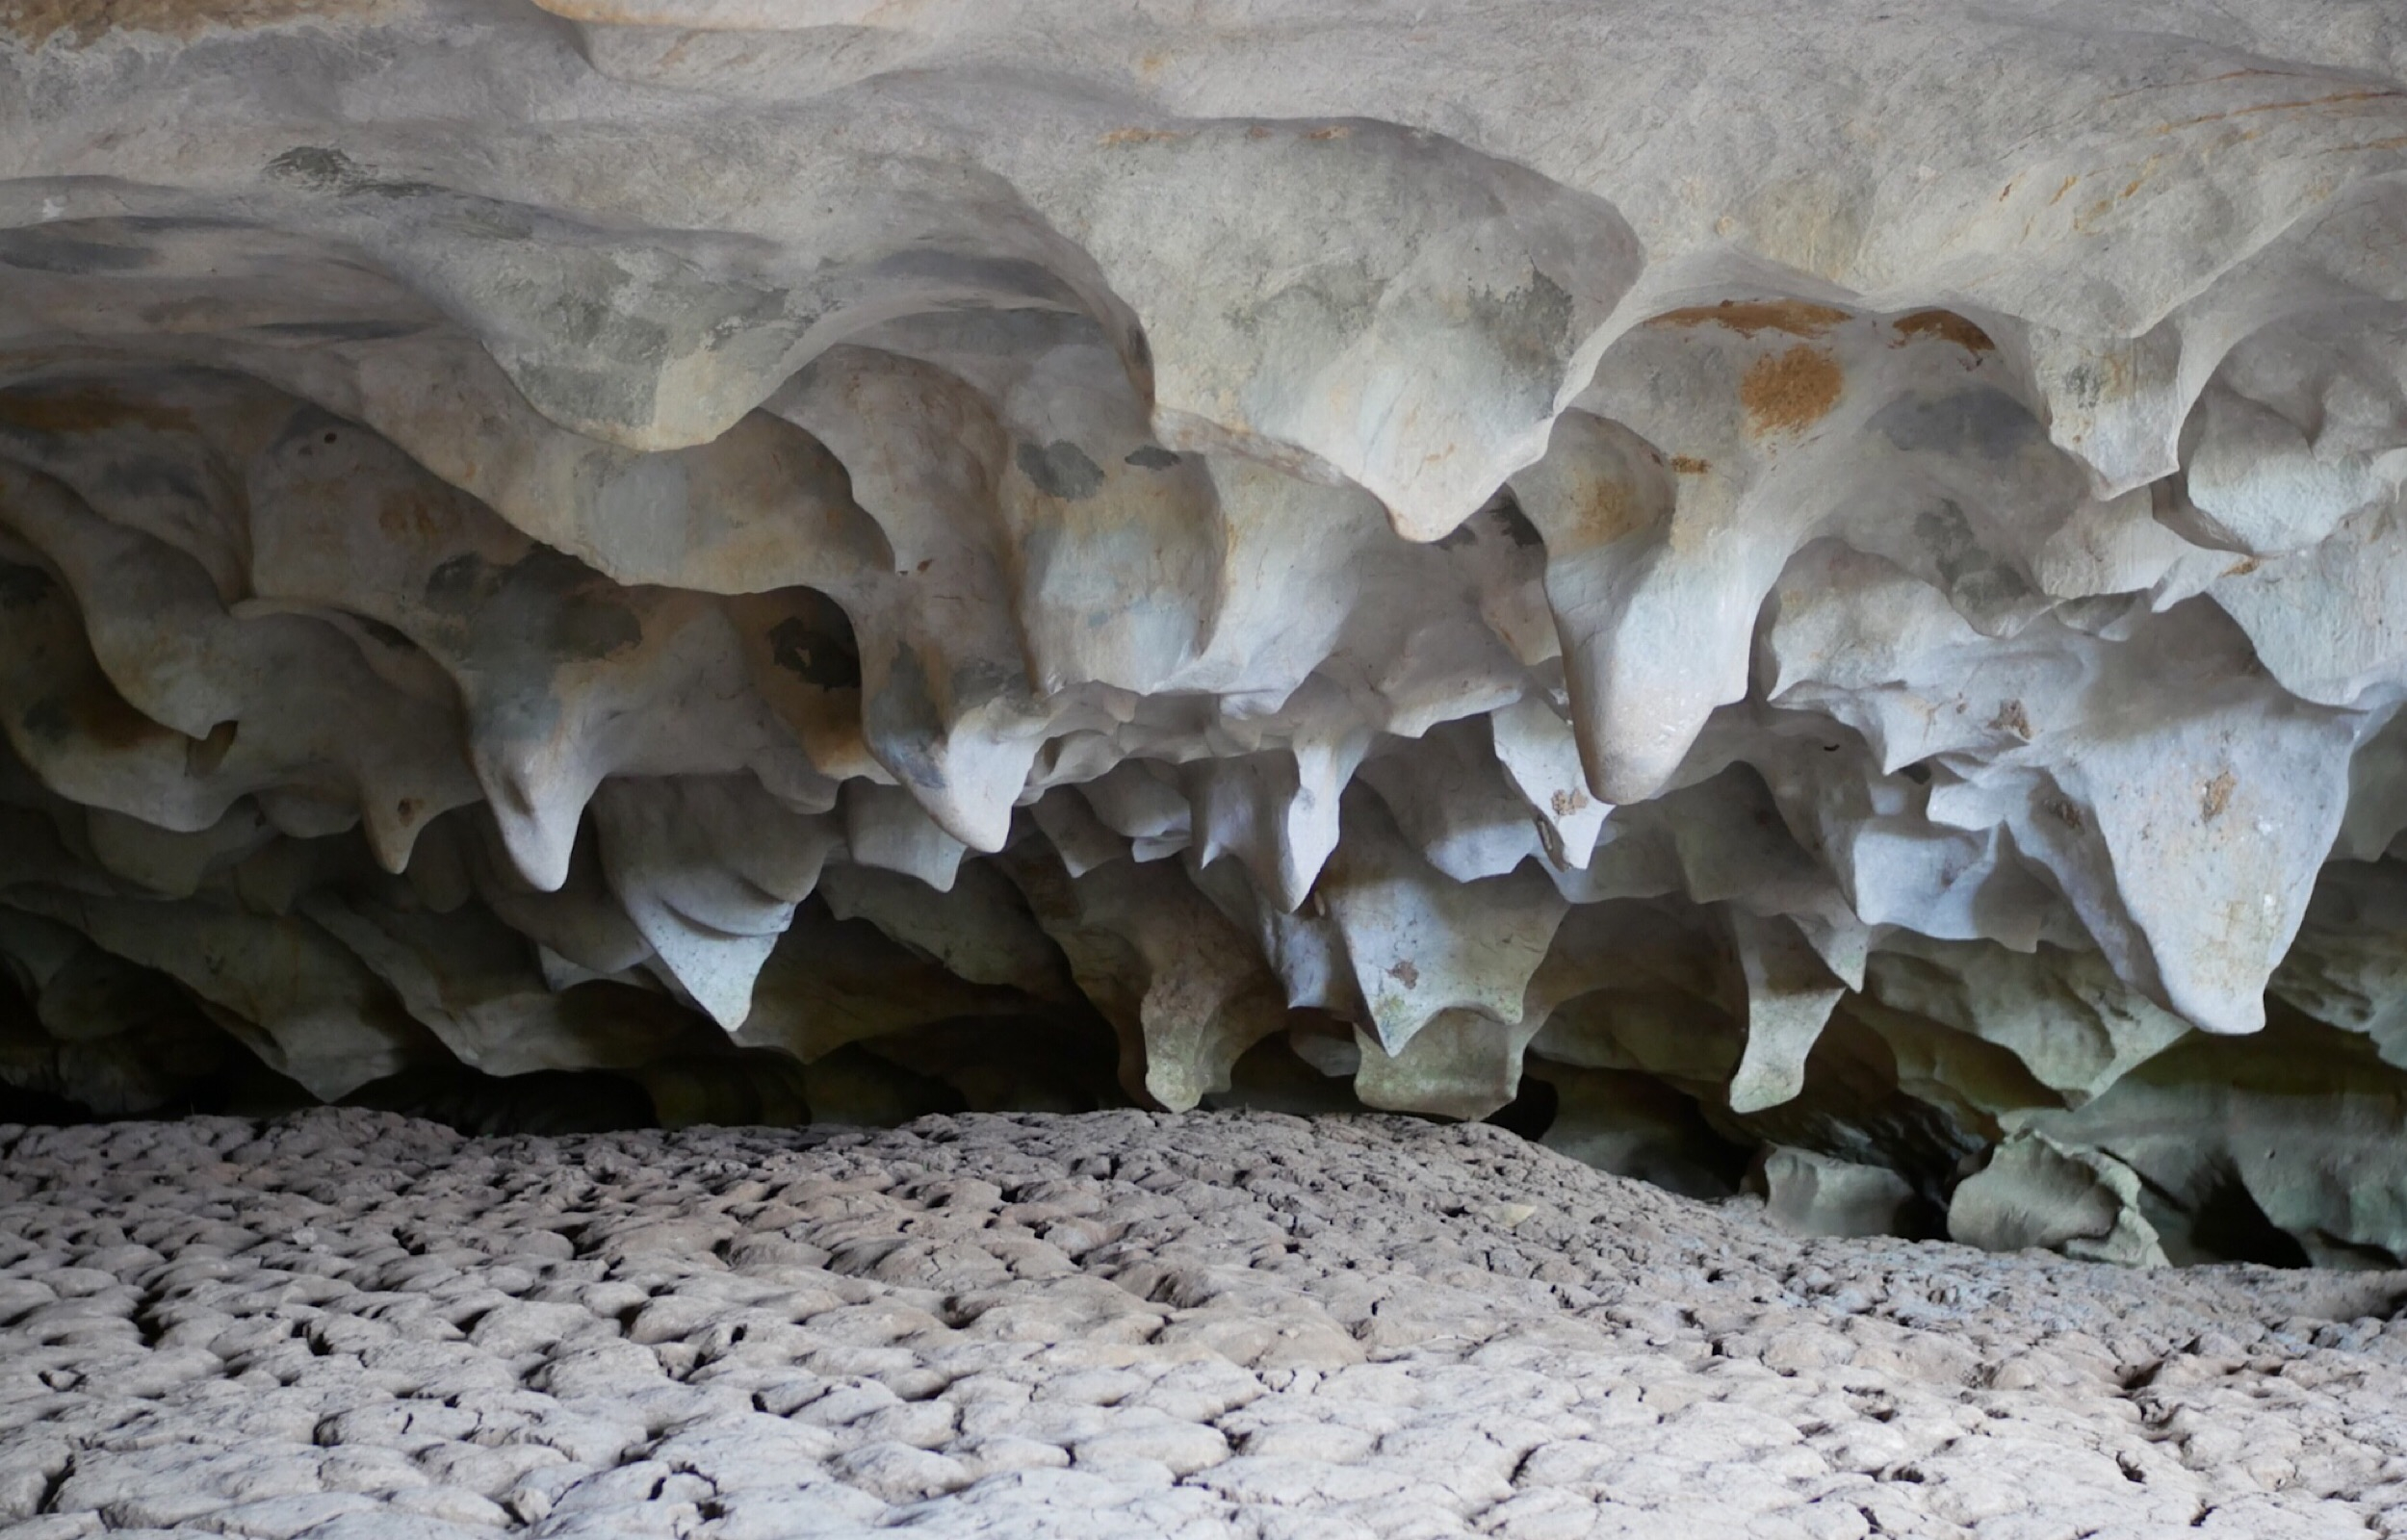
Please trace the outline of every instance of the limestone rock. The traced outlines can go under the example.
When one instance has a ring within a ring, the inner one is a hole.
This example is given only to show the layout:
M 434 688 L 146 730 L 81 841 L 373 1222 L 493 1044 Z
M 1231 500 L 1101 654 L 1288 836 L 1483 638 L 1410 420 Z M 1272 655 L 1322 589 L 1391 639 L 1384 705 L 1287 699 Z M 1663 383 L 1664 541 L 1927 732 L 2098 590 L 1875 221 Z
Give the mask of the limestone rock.
M 2042 1135 L 2024 1132 L 2001 1143 L 1984 1168 L 1956 1188 L 1948 1213 L 1951 1237 L 1998 1251 L 2040 1246 L 2058 1249 L 2078 1258 L 2137 1266 L 2163 1265 L 2166 1259 L 2155 1230 L 2138 1209 L 2139 1177 L 2128 1165 L 2093 1151 L 2068 1151 Z
M 1917 1196 L 1911 1185 L 1892 1169 L 1841 1161 L 1807 1150 L 1776 1146 L 1767 1153 L 1761 1170 L 1768 1219 L 1798 1234 L 1836 1237 L 1905 1234 Z
M 1972 1168 L 1964 1233 L 2147 1254 L 2092 1211 L 2137 1201 L 2175 1251 L 2213 1254 L 2231 1192 L 2300 1255 L 2407 1257 L 2407 1190 L 2381 1156 L 2318 1138 L 2391 1139 L 2387 1074 L 2400 1049 L 2394 844 L 2407 823 L 2407 24 L 2386 0 L 2110 0 L 2032 7 L 1552 0 L 1422 9 L 735 0 L 128 4 L 0 6 L 0 944 L 7 1081 L 101 1112 L 139 1111 L 252 1067 L 331 1099 L 392 1081 L 493 1119 L 485 1078 L 620 1076 L 672 1121 L 974 1106 L 1202 1105 L 1250 1093 L 1480 1118 L 1552 1086 L 1565 1144 L 1706 1190 L 1733 1148 L 1882 1167 L 1932 1202 Z M 2348 1183 L 2246 1145 L 2267 1124 L 2301 1128 Z M 2254 1042 L 2267 1031 L 2306 1055 L 2293 1095 Z
M 0 1130 L 0 1372 L 13 1424 L 0 1447 L 0 1522 L 29 1537 L 146 1528 L 242 1535 L 1220 1535 L 1268 1532 L 1857 1536 L 1885 1532 L 2363 1535 L 2394 1526 L 2407 1325 L 2393 1316 L 2406 1273 L 2290 1275 L 2256 1267 L 2135 1271 L 1931 1242 L 1798 1238 L 1743 1206 L 1701 1204 L 1618 1178 L 1484 1125 L 1257 1113 L 938 1116 L 898 1131 L 721 1129 L 479 1139 L 383 1111 L 317 1108 L 295 1116 Z

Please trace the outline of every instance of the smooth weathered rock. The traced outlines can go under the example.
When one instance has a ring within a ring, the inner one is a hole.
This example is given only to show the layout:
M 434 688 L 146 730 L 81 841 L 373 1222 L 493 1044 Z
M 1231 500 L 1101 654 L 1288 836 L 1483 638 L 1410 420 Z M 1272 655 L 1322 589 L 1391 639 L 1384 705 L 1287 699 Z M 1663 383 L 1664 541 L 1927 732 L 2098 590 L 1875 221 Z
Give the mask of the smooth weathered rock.
M 2114 1262 L 2132 1266 L 2162 1266 L 2166 1259 L 2158 1235 L 2139 1210 L 2139 1177 L 2127 1165 L 2093 1151 L 2069 1152 L 2042 1135 L 2023 1132 L 2000 1145 L 1982 1170 L 1957 1187 L 1949 1207 L 1948 1226 L 1951 1237 L 1998 1251 L 2046 1246 L 2084 1260 Z
M 2216 1255 L 2231 1192 L 2299 1255 L 2407 1257 L 2394 1107 L 2350 1090 L 2355 1065 L 2397 1057 L 2396 838 L 2407 826 L 2407 24 L 2388 0 L 2107 0 L 2068 7 L 1553 0 L 1432 8 L 721 0 L 35 3 L 0 7 L 0 1080 L 95 1113 L 220 1104 L 286 1081 L 318 1097 L 419 1094 L 483 1127 L 544 1086 L 589 1100 L 549 1126 L 591 1126 L 632 1082 L 667 1122 L 1277 1098 L 1480 1118 L 1552 1086 L 1566 1147 L 1709 1192 L 1750 1145 L 1882 1168 L 1932 1204 L 1985 1160 L 1963 1233 L 2101 1244 L 2082 1183 L 2038 1180 L 2035 1150 L 2135 1180 L 2172 1251 Z M 2325 1117 L 2359 1147 L 2296 1158 L 2255 1135 Z M 2239 1040 L 2269 1029 L 2311 1058 L 2288 1089 Z M 2007 1186 L 2056 1217 L 1973 1220 Z M 893 1456 L 895 1491 L 962 1474 Z
M 1768 1219 L 1799 1234 L 1837 1237 L 1903 1234 L 1911 1225 L 1910 1214 L 1919 1194 L 1901 1175 L 1884 1168 L 1852 1164 L 1800 1149 L 1774 1146 L 1765 1157 L 1760 1174 Z M 1957 1234 L 1954 1238 L 1978 1245 L 1989 1237 Z M 1966 1191 L 1957 1189 L 1959 1201 Z

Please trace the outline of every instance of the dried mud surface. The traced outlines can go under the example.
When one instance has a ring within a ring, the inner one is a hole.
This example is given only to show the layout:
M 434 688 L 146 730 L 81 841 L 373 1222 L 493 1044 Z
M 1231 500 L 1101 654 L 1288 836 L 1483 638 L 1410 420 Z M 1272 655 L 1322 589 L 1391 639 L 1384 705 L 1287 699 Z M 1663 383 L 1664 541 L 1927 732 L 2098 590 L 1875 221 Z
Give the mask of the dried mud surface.
M 959 1116 L 881 1132 L 818 1129 L 476 1139 L 385 1114 L 324 1110 L 290 1118 L 0 1130 L 0 1535 L 12 1540 L 165 1529 L 322 1540 L 484 1534 L 741 1537 L 921 1535 L 1348 1537 L 1377 1535 L 1867 1537 L 2307 1536 L 2407 1533 L 2407 1326 L 2388 1320 L 2407 1277 L 2233 1268 L 2138 1271 L 1928 1243 L 1795 1240 L 1742 1204 L 1714 1209 L 1594 1171 L 1490 1127 L 1250 1114 Z

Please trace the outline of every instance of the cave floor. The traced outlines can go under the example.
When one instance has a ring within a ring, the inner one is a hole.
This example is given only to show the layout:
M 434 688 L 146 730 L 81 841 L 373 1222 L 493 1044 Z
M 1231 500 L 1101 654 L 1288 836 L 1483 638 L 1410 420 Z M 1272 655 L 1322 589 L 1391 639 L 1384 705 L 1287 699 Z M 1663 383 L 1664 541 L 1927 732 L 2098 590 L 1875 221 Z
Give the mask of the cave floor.
M 1793 1239 L 1742 1204 L 1712 1208 L 1589 1169 L 1495 1128 L 1253 1114 L 957 1116 L 893 1130 L 743 1130 L 477 1140 L 387 1114 L 327 1110 L 265 1123 L 224 1117 L 0 1134 L 0 1537 L 158 1530 L 428 1540 L 505 1529 L 614 1537 L 1156 1536 L 1857 1537 L 2307 1536 L 2407 1533 L 2407 1322 L 2385 1323 L 2407 1277 L 2222 1268 L 2147 1273 L 1926 1243 Z

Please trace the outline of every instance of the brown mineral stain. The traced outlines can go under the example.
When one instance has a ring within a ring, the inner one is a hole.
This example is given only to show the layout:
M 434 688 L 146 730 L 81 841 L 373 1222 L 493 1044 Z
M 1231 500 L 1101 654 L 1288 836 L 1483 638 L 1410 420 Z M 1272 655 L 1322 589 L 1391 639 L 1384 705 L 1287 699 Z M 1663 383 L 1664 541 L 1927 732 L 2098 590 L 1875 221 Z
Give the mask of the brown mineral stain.
M 422 546 L 436 545 L 448 532 L 448 521 L 437 511 L 428 507 L 424 499 L 406 490 L 396 490 L 379 500 L 376 517 L 379 529 L 392 540 Z
M 1608 544 L 1651 526 L 1654 514 L 1635 489 L 1621 479 L 1600 476 L 1586 480 L 1572 513 L 1578 543 L 1600 545 Z
M 103 750 L 125 750 L 156 744 L 179 741 L 189 746 L 196 742 L 152 720 L 121 698 L 112 687 L 96 681 L 92 685 L 76 690 L 62 701 L 65 717 L 75 734 L 88 744 Z
M 2247 557 L 2225 570 L 2220 576 L 2224 578 L 2244 577 L 2257 571 L 2263 563 L 2257 557 Z
M 1994 351 L 1996 344 L 1983 329 L 1963 316 L 1947 310 L 1931 309 L 1909 314 L 1891 323 L 1901 339 L 1900 346 L 1906 340 L 1928 337 L 1950 343 L 1977 354 Z
M 2084 830 L 2085 821 L 2080 808 L 2067 799 L 2058 797 L 2049 799 L 2043 806 L 2045 809 L 2072 832 L 2079 833 Z
M 2389 88 L 2370 88 L 2363 90 L 2334 93 L 2324 96 L 2266 103 L 2177 120 L 2159 125 L 2154 131 L 2157 135 L 2167 135 L 2188 127 L 2259 114 L 2309 110 L 2314 108 L 2398 98 L 2407 93 Z
M 1591 800 L 1585 792 L 1576 788 L 1556 790 L 1550 797 L 1550 805 L 1557 817 L 1570 817 L 1590 807 Z
M 2063 198 L 2077 184 L 2080 179 L 2079 175 L 2067 175 L 2050 198 L 2049 205 L 2053 206 Z
M 388 0 L 0 0 L 0 32 L 37 48 L 56 38 L 69 45 L 87 44 L 117 31 L 161 34 L 186 38 L 212 28 L 242 29 L 296 20 L 366 19 L 391 9 Z
M 1804 338 L 1816 338 L 1851 319 L 1846 311 L 1801 300 L 1783 299 L 1760 301 L 1726 300 L 1715 305 L 1677 309 L 1650 319 L 1646 325 L 1661 328 L 1685 328 L 1707 324 L 1721 325 L 1749 338 L 1766 329 Z
M 2033 732 L 2023 703 L 2018 699 L 2010 699 L 2004 704 L 1988 725 L 1991 730 L 2009 732 L 2028 742 L 2033 735 Z
M 1760 438 L 1775 432 L 1801 432 L 1825 416 L 1838 401 L 1845 385 L 1845 374 L 1837 360 L 1825 349 L 1801 345 L 1757 361 L 1742 376 L 1739 391 L 1749 435 Z
M 2206 784 L 2202 793 L 2201 811 L 2203 821 L 2212 822 L 2225 811 L 2236 783 L 2236 777 L 2226 768 Z
M 1418 971 L 1416 965 L 1409 960 L 1402 960 L 1393 964 L 1385 971 L 1408 988 L 1416 988 L 1418 980 Z
M 1673 456 L 1669 463 L 1676 473 L 1684 475 L 1702 475 L 1711 471 L 1711 462 L 1698 457 L 1682 454 Z
M 1308 131 L 1305 137 L 1316 141 L 1326 141 L 1348 138 L 1353 135 L 1354 129 L 1347 125 L 1330 125 Z
M 123 395 L 102 384 L 84 384 L 65 389 L 0 394 L 0 423 L 30 431 L 45 433 L 95 432 L 121 426 L 141 426 L 164 432 L 191 431 L 194 424 L 184 410 Z
M 1189 136 L 1182 132 L 1136 127 L 1116 129 L 1102 136 L 1099 143 L 1108 146 L 1181 140 Z

